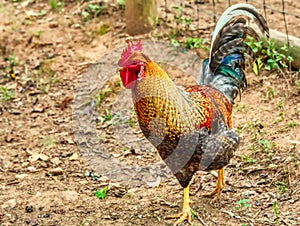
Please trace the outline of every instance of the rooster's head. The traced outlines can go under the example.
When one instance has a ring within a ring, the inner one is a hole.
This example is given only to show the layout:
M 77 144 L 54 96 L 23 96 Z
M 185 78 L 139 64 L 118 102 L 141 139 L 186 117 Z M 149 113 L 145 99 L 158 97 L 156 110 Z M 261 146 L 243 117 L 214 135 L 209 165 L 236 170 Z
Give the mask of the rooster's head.
M 123 84 L 125 88 L 132 89 L 134 89 L 136 82 L 144 77 L 144 62 L 151 60 L 145 55 L 141 52 L 142 50 L 142 46 L 141 41 L 138 41 L 136 45 L 134 45 L 132 41 L 131 41 L 127 43 L 127 48 L 124 49 L 121 55 L 121 57 L 118 63 L 118 65 L 122 68 L 118 71 L 120 71 L 120 76 Z

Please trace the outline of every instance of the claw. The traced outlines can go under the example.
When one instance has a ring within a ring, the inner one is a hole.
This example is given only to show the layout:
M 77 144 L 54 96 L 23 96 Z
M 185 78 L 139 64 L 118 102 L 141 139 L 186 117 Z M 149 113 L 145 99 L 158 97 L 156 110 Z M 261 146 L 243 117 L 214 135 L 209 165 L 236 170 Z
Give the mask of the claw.
M 184 189 L 184 194 L 183 205 L 182 212 L 176 215 L 171 216 L 167 216 L 166 219 L 170 219 L 179 218 L 174 224 L 173 226 L 177 226 L 178 225 L 184 221 L 187 220 L 189 224 L 192 224 L 192 216 L 191 209 L 189 203 L 190 205 L 189 193 L 190 185 L 189 185 L 185 188 Z
M 189 224 L 192 224 L 192 221 L 191 210 L 189 209 L 185 210 L 184 210 L 180 213 L 176 215 L 168 216 L 167 215 L 166 219 L 170 219 L 179 218 L 173 225 L 174 226 L 176 226 L 183 222 L 185 220 L 187 220 Z
M 205 197 L 209 197 L 215 195 L 216 195 L 212 201 L 213 202 L 217 201 L 220 197 L 222 191 L 225 186 L 224 172 L 224 168 L 223 168 L 219 170 L 218 171 L 218 177 L 217 184 L 215 188 L 212 192 L 204 194 L 201 195 Z

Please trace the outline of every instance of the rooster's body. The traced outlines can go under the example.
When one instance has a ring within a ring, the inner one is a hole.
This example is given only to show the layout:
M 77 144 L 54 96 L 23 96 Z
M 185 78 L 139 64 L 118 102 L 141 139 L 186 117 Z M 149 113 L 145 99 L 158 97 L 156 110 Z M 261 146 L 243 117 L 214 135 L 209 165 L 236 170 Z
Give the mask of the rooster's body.
M 191 218 L 189 203 L 189 184 L 194 173 L 198 170 L 218 170 L 218 182 L 216 188 L 210 195 L 215 194 L 219 196 L 224 186 L 224 169 L 238 146 L 239 138 L 232 130 L 232 107 L 234 100 L 246 87 L 246 79 L 243 72 L 244 64 L 244 53 L 251 53 L 250 49 L 244 42 L 246 35 L 257 36 L 256 32 L 246 24 L 249 19 L 254 19 L 264 33 L 268 34 L 268 28 L 264 19 L 251 5 L 239 4 L 231 7 L 225 11 L 218 23 L 214 32 L 209 60 L 204 60 L 200 74 L 199 85 L 190 87 L 184 90 L 177 87 L 164 70 L 157 65 L 141 52 L 142 48 L 141 43 L 134 45 L 129 43 L 127 48 L 123 52 L 119 64 L 122 68 L 120 74 L 124 87 L 132 89 L 134 104 L 140 127 L 146 137 L 157 149 L 160 155 L 172 171 L 184 189 L 184 197 L 183 212 L 175 217 L 181 218 L 174 224 L 176 225 L 186 219 L 190 222 Z

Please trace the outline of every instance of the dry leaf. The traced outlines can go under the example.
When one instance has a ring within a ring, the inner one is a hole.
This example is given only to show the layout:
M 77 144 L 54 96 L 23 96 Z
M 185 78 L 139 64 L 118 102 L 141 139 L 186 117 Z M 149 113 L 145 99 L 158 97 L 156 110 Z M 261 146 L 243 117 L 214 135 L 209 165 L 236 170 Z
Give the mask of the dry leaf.
M 73 153 L 69 158 L 69 160 L 73 161 L 78 159 L 78 154 L 77 153 Z
M 61 101 L 60 108 L 62 110 L 64 110 L 73 99 L 73 96 L 71 95 L 67 95 L 69 96 L 66 96 L 62 102 Z
M 29 161 L 32 162 L 39 160 L 46 161 L 50 158 L 46 155 L 42 153 L 41 154 L 32 152 L 28 150 L 27 151 L 31 156 L 29 157 Z

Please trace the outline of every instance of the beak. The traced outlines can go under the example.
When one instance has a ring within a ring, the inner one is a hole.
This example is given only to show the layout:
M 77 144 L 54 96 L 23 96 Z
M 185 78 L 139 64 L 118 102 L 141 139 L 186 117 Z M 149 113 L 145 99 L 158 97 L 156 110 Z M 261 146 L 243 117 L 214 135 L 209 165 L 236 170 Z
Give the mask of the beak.
M 123 68 L 122 66 L 120 69 L 119 67 L 119 71 L 121 71 L 125 70 L 124 66 Z

